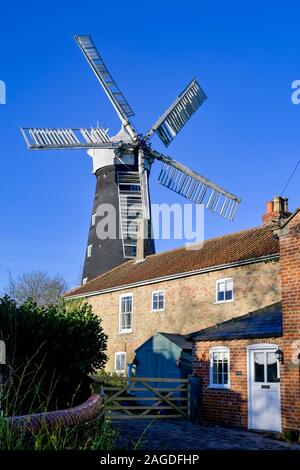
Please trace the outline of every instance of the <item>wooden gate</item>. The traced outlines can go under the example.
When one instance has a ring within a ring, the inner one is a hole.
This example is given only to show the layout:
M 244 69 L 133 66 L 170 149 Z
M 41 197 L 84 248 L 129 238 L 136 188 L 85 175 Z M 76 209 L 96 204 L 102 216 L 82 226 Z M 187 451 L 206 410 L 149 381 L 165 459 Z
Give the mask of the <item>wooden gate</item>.
M 190 387 L 188 379 L 179 378 L 162 378 L 126 377 L 105 377 L 93 377 L 93 379 L 104 398 L 104 405 L 106 416 L 112 419 L 121 419 L 172 418 L 189 418 L 190 414 Z

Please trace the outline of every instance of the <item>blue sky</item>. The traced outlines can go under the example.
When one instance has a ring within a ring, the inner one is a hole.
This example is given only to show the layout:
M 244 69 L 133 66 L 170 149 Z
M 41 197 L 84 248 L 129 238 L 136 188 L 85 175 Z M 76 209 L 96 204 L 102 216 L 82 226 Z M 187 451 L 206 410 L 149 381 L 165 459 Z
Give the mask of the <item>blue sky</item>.
M 1 222 L 0 235 L 0 289 L 6 284 L 9 270 L 13 276 L 34 269 L 45 269 L 51 274 L 61 273 L 71 286 L 79 282 L 89 227 L 95 180 L 91 170 L 91 161 L 84 151 L 48 152 L 28 152 L 19 131 L 20 126 L 55 127 L 79 127 L 105 123 L 112 133 L 118 130 L 119 122 L 107 99 L 73 40 L 73 34 L 91 34 L 107 65 L 135 112 L 134 124 L 141 132 L 146 130 L 195 75 L 209 98 L 168 148 L 169 155 L 198 171 L 241 197 L 242 201 L 234 224 L 206 212 L 205 223 L 205 238 L 260 224 L 265 202 L 279 193 L 299 158 L 300 107 L 291 103 L 291 82 L 300 78 L 300 40 L 299 21 L 300 7 L 298 2 L 262 1 L 157 1 L 58 1 L 44 2 L 28 0 L 22 3 L 5 2 L 1 7 L 0 50 L 0 78 L 7 84 L 7 105 L 0 105 L 1 198 L 0 203 Z M 185 201 L 156 182 L 159 169 L 157 164 L 151 173 L 151 195 L 153 203 Z M 299 170 L 286 191 L 292 210 L 300 205 Z M 179 240 L 157 242 L 157 249 L 162 250 L 183 244 Z M 152 144 L 163 152 L 163 146 L 156 137 Z

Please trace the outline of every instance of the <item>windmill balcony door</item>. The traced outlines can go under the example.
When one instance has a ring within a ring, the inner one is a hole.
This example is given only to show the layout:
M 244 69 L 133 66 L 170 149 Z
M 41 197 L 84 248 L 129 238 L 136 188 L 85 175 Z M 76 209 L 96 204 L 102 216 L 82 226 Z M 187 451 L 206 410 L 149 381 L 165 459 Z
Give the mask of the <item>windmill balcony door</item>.
M 261 344 L 259 345 L 253 345 L 248 347 L 248 427 L 252 429 L 281 432 L 281 412 L 280 389 L 279 364 L 275 353 L 278 348 L 276 345 L 268 344 Z

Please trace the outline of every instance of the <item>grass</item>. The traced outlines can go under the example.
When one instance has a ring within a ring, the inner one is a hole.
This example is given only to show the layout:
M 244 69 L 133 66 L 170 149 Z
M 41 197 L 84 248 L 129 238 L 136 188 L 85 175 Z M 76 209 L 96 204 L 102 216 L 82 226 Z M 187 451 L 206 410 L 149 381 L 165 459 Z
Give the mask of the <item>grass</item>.
M 19 373 L 13 371 L 7 376 L 5 381 L 0 386 L 0 400 L 2 408 L 0 412 L 0 450 L 113 450 L 115 441 L 118 435 L 118 431 L 110 423 L 106 421 L 103 415 L 92 421 L 66 428 L 59 426 L 53 429 L 49 429 L 43 423 L 38 431 L 34 433 L 27 433 L 23 430 L 14 431 L 7 418 L 23 414 L 24 406 L 26 402 L 26 414 L 30 414 L 49 411 L 49 404 L 55 389 L 55 383 L 53 383 L 48 395 L 44 396 L 41 392 L 41 384 L 36 377 L 41 377 L 40 372 L 41 364 L 32 368 L 33 357 Z M 76 397 L 72 397 L 72 401 Z
M 113 450 L 115 440 L 118 434 L 117 430 L 108 422 L 101 417 L 89 423 L 85 423 L 81 425 L 77 425 L 73 427 L 67 428 L 58 427 L 53 430 L 48 430 L 45 426 L 41 426 L 38 432 L 27 435 L 22 431 L 14 433 L 4 417 L 0 417 L 0 450 Z

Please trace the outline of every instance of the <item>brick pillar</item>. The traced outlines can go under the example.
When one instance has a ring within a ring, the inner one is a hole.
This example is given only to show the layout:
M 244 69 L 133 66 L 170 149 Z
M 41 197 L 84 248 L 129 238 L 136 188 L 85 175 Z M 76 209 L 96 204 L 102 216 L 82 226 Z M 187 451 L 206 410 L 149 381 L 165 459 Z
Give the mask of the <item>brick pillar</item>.
M 288 430 L 293 430 L 300 431 L 300 366 L 298 355 L 300 352 L 300 210 L 298 210 L 283 224 L 282 228 L 274 232 L 279 236 L 280 246 L 280 257 L 282 300 L 283 334 L 283 345 L 284 363 L 282 367 L 282 381 L 281 385 L 282 413 L 283 431 Z

